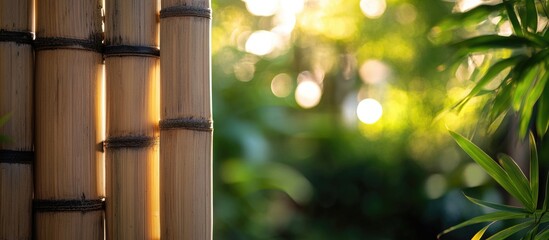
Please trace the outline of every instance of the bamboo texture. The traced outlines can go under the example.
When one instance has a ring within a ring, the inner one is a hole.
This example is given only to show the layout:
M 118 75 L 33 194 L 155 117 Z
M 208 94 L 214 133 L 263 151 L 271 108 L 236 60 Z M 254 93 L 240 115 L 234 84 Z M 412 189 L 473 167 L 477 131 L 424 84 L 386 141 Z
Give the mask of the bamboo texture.
M 162 129 L 161 123 L 160 144 L 160 185 L 161 207 L 161 234 L 163 239 L 212 239 L 212 172 L 211 168 L 212 146 L 212 132 L 205 129 L 184 128 L 172 128 Z M 205 9 L 209 9 L 211 3 L 207 0 L 163 0 L 161 5 L 163 10 L 176 7 L 187 9 L 187 16 L 175 16 L 163 17 L 161 12 L 160 43 L 162 51 L 160 67 L 161 75 L 161 121 L 173 119 L 193 119 L 198 121 L 207 122 L 211 121 L 210 58 L 210 18 L 197 16 Z
M 160 221 L 158 161 L 158 144 L 149 145 L 135 147 L 107 148 L 106 156 L 107 196 L 106 200 L 107 226 L 107 239 L 160 239 Z M 107 106 L 107 147 L 109 139 L 140 137 L 154 139 L 158 137 L 159 102 L 159 58 L 152 56 L 137 56 L 133 53 L 127 53 L 121 56 L 106 56 Z M 158 48 L 158 25 L 157 18 L 158 10 L 157 1 L 145 0 L 124 1 L 120 0 L 106 0 L 106 47 L 121 45 L 139 47 Z
M 4 126 L 0 126 L 0 134 L 10 137 L 10 142 L 0 142 L 0 151 L 33 151 L 33 59 L 32 45 L 28 44 L 23 44 L 12 41 L 0 41 L 0 117 L 9 114 L 9 120 Z M 32 193 L 33 189 L 32 170 L 31 162 L 23 164 L 19 163 L 5 163 L 0 163 L 0 239 L 31 239 Z M 2 31 L 27 33 L 31 32 L 32 1 L 24 1 L 0 0 L 0 36 Z
M 102 141 L 103 133 L 101 105 L 102 54 L 77 42 L 79 41 L 90 42 L 97 46 L 101 37 L 101 3 L 97 0 L 41 0 L 36 2 L 36 28 L 37 41 L 42 40 L 43 49 L 36 49 L 36 87 L 35 91 L 36 117 L 36 150 L 34 208 L 38 207 L 36 200 L 51 200 L 59 202 L 65 200 L 93 200 L 102 199 L 98 177 L 103 156 L 97 145 Z M 70 239 L 87 240 L 104 238 L 102 209 L 66 211 L 56 210 L 47 211 L 35 211 L 34 230 L 35 239 Z M 58 46 L 54 46 L 43 39 L 71 39 Z

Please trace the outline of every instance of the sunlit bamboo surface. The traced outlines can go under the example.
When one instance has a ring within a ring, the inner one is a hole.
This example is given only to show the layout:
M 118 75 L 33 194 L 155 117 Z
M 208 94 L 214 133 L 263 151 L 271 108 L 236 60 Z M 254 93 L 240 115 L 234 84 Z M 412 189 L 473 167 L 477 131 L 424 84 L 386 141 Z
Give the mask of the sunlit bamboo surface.
M 181 128 L 161 129 L 160 140 L 160 161 L 161 233 L 163 239 L 211 239 L 212 223 L 212 197 L 211 166 L 212 132 Z M 210 19 L 205 17 L 187 16 L 178 16 L 174 17 L 161 18 L 161 26 L 160 37 L 162 53 L 161 58 L 161 119 L 192 119 L 203 122 L 211 121 L 210 62 Z M 175 6 L 200 9 L 207 9 L 211 6 L 208 0 L 163 0 L 161 5 L 163 10 Z
M 36 50 L 36 87 L 35 91 L 36 105 L 36 128 L 35 209 L 37 200 L 101 200 L 98 173 L 103 154 L 98 150 L 98 144 L 102 141 L 103 129 L 101 125 L 102 114 L 101 109 L 102 54 L 95 49 L 84 46 L 77 41 L 90 42 L 94 45 L 98 45 L 101 34 L 101 1 L 67 0 L 41 0 L 36 3 L 37 19 L 36 28 L 37 41 L 46 38 L 64 38 L 77 39 L 76 43 L 53 47 L 44 42 L 45 48 Z M 83 211 L 35 211 L 34 234 L 36 239 L 103 239 L 103 210 Z
M 0 135 L 9 136 L 9 142 L 0 142 L 0 151 L 24 151 L 28 152 L 33 150 L 33 57 L 32 46 L 29 44 L 11 41 L 0 41 L 0 117 L 9 115 L 9 121 L 0 127 Z M 31 162 L 21 163 L 0 163 L 0 239 L 31 239 L 32 193 L 33 189 L 32 168 Z M 32 5 L 30 0 L 13 1 L 9 0 L 0 0 L 0 31 L 5 31 L 27 33 L 31 31 Z

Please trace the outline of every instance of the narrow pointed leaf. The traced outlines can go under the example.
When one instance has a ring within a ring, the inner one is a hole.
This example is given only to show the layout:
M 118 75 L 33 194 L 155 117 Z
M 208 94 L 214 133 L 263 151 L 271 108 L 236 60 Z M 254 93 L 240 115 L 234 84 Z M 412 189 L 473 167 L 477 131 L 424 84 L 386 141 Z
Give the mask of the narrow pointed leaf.
M 530 121 L 535 104 L 537 103 L 544 89 L 546 84 L 549 77 L 549 71 L 546 71 L 539 79 L 539 80 L 534 82 L 530 88 L 529 93 L 525 93 L 526 96 L 524 102 L 521 112 L 520 135 L 521 136 L 525 136 L 529 126 L 530 125 Z M 518 91 L 517 94 L 521 94 Z
M 492 49 L 512 49 L 526 47 L 544 47 L 538 43 L 527 38 L 511 35 L 512 36 L 489 35 L 482 35 L 480 36 L 474 37 L 452 44 L 451 47 L 462 50 L 466 51 L 468 53 L 475 53 L 480 51 L 484 51 Z M 463 54 L 464 52 L 460 52 Z
M 543 199 L 543 212 L 547 211 L 547 207 L 549 206 L 549 174 L 547 174 L 547 179 L 545 181 L 545 197 Z
M 481 240 L 482 237 L 488 228 L 494 223 L 496 222 L 492 222 L 481 229 L 470 239 L 473 240 Z
M 510 194 L 524 204 L 528 201 L 520 195 L 512 183 L 509 179 L 508 175 L 503 168 L 499 165 L 489 156 L 483 151 L 470 141 L 461 135 L 450 130 L 450 133 L 458 145 L 476 162 L 499 184 Z
M 506 212 L 519 213 L 529 214 L 531 212 L 523 208 L 521 208 L 505 205 L 493 203 L 474 198 L 473 198 L 466 195 L 464 196 L 470 201 L 474 203 L 483 207 L 487 207 L 493 209 L 502 211 Z
M 505 239 L 518 232 L 527 228 L 533 224 L 534 224 L 534 220 L 528 220 L 528 221 L 512 226 L 501 231 L 495 234 L 488 238 L 486 239 L 488 240 Z
M 476 84 L 471 91 L 457 106 L 462 106 L 469 100 L 473 97 L 478 95 L 486 85 L 492 81 L 498 75 L 505 69 L 515 65 L 520 61 L 524 60 L 524 56 L 520 55 L 519 56 L 515 56 L 498 62 L 494 64 L 490 67 L 486 73 Z
M 509 155 L 501 154 L 499 158 L 501 164 L 503 168 L 509 175 L 510 181 L 517 190 L 521 197 L 527 201 L 523 203 L 528 210 L 533 211 L 537 208 L 536 207 L 532 199 L 532 195 L 530 191 L 530 186 L 528 180 L 523 172 L 513 159 Z
M 442 31 L 450 30 L 456 28 L 462 28 L 463 26 L 474 25 L 487 19 L 489 15 L 494 13 L 498 13 L 504 9 L 503 3 L 492 5 L 481 5 L 474 8 L 466 12 L 456 14 L 452 14 L 451 16 L 447 18 L 437 25 Z
M 539 136 L 544 136 L 549 126 L 549 84 L 546 84 L 544 88 L 543 92 L 540 98 L 538 108 L 538 113 L 536 121 L 536 128 Z
M 529 135 L 530 147 L 530 187 L 532 195 L 532 200 L 533 200 L 536 207 L 537 209 L 539 194 L 539 163 L 536 144 L 534 136 L 532 132 L 531 131 Z
M 528 30 L 535 33 L 537 30 L 537 26 L 538 18 L 535 1 L 533 0 L 526 0 L 526 4 L 525 2 L 526 8 L 526 25 L 528 29 L 526 30 Z
M 503 1 L 509 19 L 513 28 L 514 35 L 521 36 L 523 35 L 521 27 L 515 11 L 514 8 L 513 3 L 509 1 Z
M 498 212 L 492 212 L 494 213 L 490 213 L 476 217 L 473 218 L 459 224 L 451 227 L 445 230 L 437 236 L 438 240 L 442 236 L 448 233 L 461 228 L 475 224 L 479 223 L 488 222 L 499 221 L 503 220 L 516 219 L 526 218 L 530 215 L 528 214 L 520 213 Z
M 542 231 L 542 232 L 537 235 L 536 234 L 535 240 L 544 240 L 549 239 L 549 229 L 546 229 Z
M 525 237 L 523 237 L 523 239 L 528 240 L 534 240 L 534 238 L 535 234 L 539 231 L 538 230 L 539 225 L 535 225 L 530 231 L 529 230 Z

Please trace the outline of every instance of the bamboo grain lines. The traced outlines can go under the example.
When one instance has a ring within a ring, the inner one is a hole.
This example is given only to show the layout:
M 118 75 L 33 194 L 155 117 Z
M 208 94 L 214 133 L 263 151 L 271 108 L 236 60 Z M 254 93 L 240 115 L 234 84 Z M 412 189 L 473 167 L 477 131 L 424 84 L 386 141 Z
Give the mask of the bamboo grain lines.
M 0 130 L 0 136 L 10 136 L 10 142 L 0 142 L 0 239 L 74 239 L 83 240 L 108 239 L 212 239 L 212 136 L 210 38 L 211 10 L 209 0 L 162 0 L 162 10 L 159 0 L 0 0 L 0 117 L 9 115 L 10 119 Z M 31 29 L 35 18 L 37 29 Z M 102 17 L 103 2 L 105 13 Z
M 32 172 L 34 156 L 33 147 L 33 122 L 34 117 L 33 110 L 33 58 L 31 26 L 32 8 L 32 2 L 24 0 L 20 1 L 0 0 L 0 117 L 9 115 L 9 119 L 0 129 L 0 135 L 9 136 L 10 142 L 0 142 L 0 239 L 31 239 L 33 181 Z

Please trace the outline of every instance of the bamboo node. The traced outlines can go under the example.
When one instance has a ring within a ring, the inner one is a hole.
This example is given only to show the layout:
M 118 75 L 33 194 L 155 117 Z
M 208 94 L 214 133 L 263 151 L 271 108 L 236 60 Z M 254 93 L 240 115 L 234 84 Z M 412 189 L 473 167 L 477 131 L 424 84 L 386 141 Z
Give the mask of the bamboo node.
M 109 149 L 124 148 L 143 148 L 153 146 L 157 144 L 158 144 L 158 139 L 153 137 L 143 136 L 124 136 L 122 137 L 112 137 L 103 142 L 105 143 L 104 144 L 105 148 Z
M 38 51 L 42 50 L 63 49 L 72 49 L 93 51 L 101 53 L 103 49 L 100 37 L 90 38 L 92 39 L 78 39 L 58 37 L 37 37 L 34 43 L 35 50 Z
M 32 164 L 34 159 L 34 152 L 30 151 L 22 151 L 4 150 L 0 150 L 0 163 L 19 164 Z
M 212 13 L 210 8 L 201 8 L 201 7 L 182 5 L 184 6 L 176 6 L 165 8 L 160 11 L 160 18 L 181 17 L 197 17 L 211 19 L 212 17 Z
M 143 46 L 120 45 L 108 45 L 110 46 L 105 46 L 104 51 L 104 53 L 105 57 L 120 56 L 134 56 L 155 57 L 159 57 L 160 55 L 160 51 L 157 47 Z
M 183 129 L 199 131 L 204 131 L 209 132 L 213 131 L 213 121 L 209 119 L 203 118 L 185 117 L 187 118 L 169 119 L 165 119 L 160 121 L 159 126 L 161 130 L 178 129 Z
M 42 200 L 34 199 L 33 202 L 33 208 L 35 212 L 58 212 L 77 211 L 84 212 L 95 211 L 99 211 L 104 210 L 105 204 L 105 199 L 95 199 L 91 200 L 81 199 L 70 199 L 48 200 Z
M 1 29 L 0 30 L 0 42 L 14 42 L 20 44 L 32 44 L 33 38 L 33 33 L 29 32 L 9 31 Z

